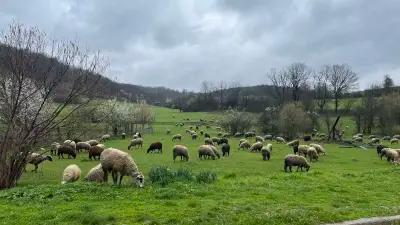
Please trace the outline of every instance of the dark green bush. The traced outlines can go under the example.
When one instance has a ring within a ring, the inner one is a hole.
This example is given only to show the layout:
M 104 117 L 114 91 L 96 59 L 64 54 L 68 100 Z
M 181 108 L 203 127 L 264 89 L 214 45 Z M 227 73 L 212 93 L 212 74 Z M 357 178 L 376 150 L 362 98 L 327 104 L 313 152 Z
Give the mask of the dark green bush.
M 211 183 L 216 181 L 217 180 L 217 176 L 215 172 L 209 171 L 201 171 L 196 177 L 196 181 L 199 183 Z
M 174 173 L 168 168 L 164 166 L 162 166 L 152 167 L 149 173 L 149 178 L 152 183 L 160 184 L 161 186 L 165 186 L 170 183 L 174 182 Z

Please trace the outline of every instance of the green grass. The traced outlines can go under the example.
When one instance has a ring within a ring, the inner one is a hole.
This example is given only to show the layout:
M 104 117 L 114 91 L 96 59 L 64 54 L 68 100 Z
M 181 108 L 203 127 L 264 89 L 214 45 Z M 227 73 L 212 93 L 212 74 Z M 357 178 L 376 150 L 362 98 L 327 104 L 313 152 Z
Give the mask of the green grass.
M 170 124 L 157 123 L 153 126 L 155 132 L 144 136 L 145 143 L 142 149 L 127 151 L 129 139 L 124 140 L 114 139 L 106 143 L 107 146 L 118 148 L 131 154 L 146 178 L 145 188 L 141 189 L 130 186 L 131 180 L 126 176 L 123 187 L 117 187 L 110 184 L 94 184 L 81 181 L 74 184 L 60 185 L 62 171 L 69 164 L 76 163 L 81 167 L 83 176 L 99 162 L 88 160 L 87 153 L 82 153 L 74 160 L 62 159 L 44 163 L 41 172 L 35 173 L 30 172 L 24 173 L 16 188 L 0 192 L 0 224 L 184 224 L 317 224 L 365 217 L 400 214 L 399 197 L 396 187 L 400 186 L 399 167 L 379 159 L 373 149 L 367 150 L 340 148 L 336 145 L 326 144 L 327 154 L 314 163 L 309 172 L 283 173 L 283 157 L 293 150 L 282 144 L 273 143 L 272 160 L 263 162 L 261 155 L 237 150 L 238 139 L 230 138 L 231 156 L 217 160 L 198 160 L 197 155 L 197 148 L 203 141 L 202 137 L 193 142 L 185 132 L 189 125 L 179 128 Z M 157 122 L 165 122 L 174 123 L 185 118 L 195 121 L 201 119 L 216 119 L 222 114 L 206 113 L 180 113 L 174 110 L 155 108 Z M 172 146 L 171 135 L 180 132 L 184 137 L 181 143 L 187 145 L 190 151 L 190 162 L 172 161 Z M 150 183 L 149 174 L 150 170 L 159 166 L 169 168 L 174 177 L 164 186 L 157 183 Z M 145 154 L 146 148 L 153 141 L 162 141 L 164 154 Z M 215 128 L 207 129 L 202 129 L 216 136 Z M 173 133 L 167 136 L 165 132 L 168 127 Z M 212 182 L 197 182 L 198 179 Z

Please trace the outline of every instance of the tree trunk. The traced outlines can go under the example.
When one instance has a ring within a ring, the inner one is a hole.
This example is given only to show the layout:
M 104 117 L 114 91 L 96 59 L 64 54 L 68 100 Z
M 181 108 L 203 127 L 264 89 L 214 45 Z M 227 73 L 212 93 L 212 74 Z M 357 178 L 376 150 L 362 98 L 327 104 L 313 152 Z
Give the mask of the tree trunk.
M 337 116 L 337 117 L 334 124 L 333 124 L 332 128 L 330 132 L 330 136 L 332 136 L 332 140 L 336 140 L 335 133 L 337 124 L 339 121 L 341 116 Z
M 338 97 L 335 97 L 335 112 L 337 115 L 338 111 Z

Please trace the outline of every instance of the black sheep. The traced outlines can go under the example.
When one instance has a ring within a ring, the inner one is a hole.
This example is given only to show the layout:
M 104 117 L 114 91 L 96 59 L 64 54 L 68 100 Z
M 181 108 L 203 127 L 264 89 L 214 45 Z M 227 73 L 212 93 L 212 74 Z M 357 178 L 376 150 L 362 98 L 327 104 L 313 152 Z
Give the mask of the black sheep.
M 228 157 L 230 153 L 230 145 L 227 143 L 223 143 L 221 150 L 222 148 L 222 152 L 223 156 L 227 155 Z
M 379 144 L 378 146 L 377 144 L 376 151 L 377 149 L 377 154 L 380 155 L 382 151 L 382 149 L 387 148 L 389 147 Z
M 219 139 L 217 143 L 219 144 L 217 145 L 225 144 L 223 143 L 228 144 L 228 139 L 226 138 L 222 138 L 220 139 Z
M 153 152 L 157 152 L 162 153 L 162 143 L 160 142 L 157 142 L 150 144 L 149 149 L 148 147 L 147 153 Z

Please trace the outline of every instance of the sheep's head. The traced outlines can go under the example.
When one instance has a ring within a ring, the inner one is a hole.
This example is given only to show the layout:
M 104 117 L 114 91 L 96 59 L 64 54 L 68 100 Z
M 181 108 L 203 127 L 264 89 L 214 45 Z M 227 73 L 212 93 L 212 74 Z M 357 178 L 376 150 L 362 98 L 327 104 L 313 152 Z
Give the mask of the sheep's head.
M 133 180 L 133 181 L 137 186 L 141 188 L 144 187 L 144 176 L 140 173 L 136 172 L 132 174 Z
M 49 155 L 47 155 L 46 158 L 48 161 L 53 161 L 52 157 Z

